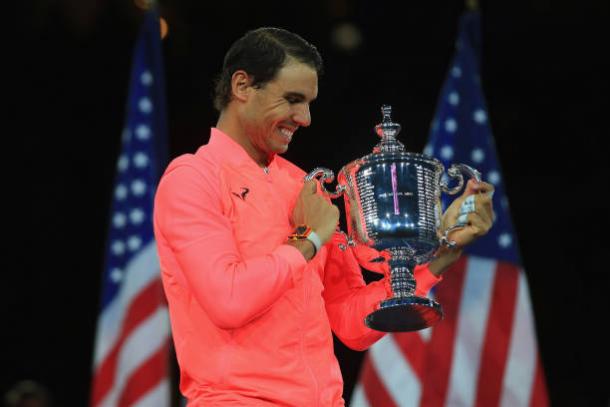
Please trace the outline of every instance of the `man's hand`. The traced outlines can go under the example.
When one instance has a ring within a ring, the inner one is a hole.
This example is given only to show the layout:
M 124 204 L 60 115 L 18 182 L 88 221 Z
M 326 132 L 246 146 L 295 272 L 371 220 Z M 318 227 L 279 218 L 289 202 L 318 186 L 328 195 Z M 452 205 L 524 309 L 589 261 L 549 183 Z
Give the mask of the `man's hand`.
M 324 245 L 332 236 L 337 228 L 340 213 L 338 208 L 330 203 L 317 193 L 317 181 L 313 180 L 309 181 L 305 181 L 304 185 L 296 202 L 291 219 L 293 226 L 297 226 L 303 224 L 309 226 L 318 236 Z
M 462 248 L 488 232 L 492 225 L 494 216 L 492 204 L 492 199 L 494 188 L 492 185 L 484 182 L 477 182 L 471 179 L 468 182 L 464 193 L 452 203 L 443 215 L 441 223 L 441 230 L 442 232 L 459 223 L 464 226 L 449 233 L 448 239 L 456 242 L 458 248 Z
M 494 188 L 491 184 L 483 182 L 477 182 L 471 178 L 468 182 L 464 193 L 452 203 L 442 216 L 441 225 L 441 233 L 457 224 L 463 225 L 463 227 L 450 232 L 447 239 L 456 243 L 456 248 L 440 247 L 436 254 L 436 258 L 430 264 L 430 271 L 439 276 L 458 259 L 464 246 L 468 245 L 483 235 L 487 234 L 492 225 L 495 217 L 492 205 L 492 199 Z

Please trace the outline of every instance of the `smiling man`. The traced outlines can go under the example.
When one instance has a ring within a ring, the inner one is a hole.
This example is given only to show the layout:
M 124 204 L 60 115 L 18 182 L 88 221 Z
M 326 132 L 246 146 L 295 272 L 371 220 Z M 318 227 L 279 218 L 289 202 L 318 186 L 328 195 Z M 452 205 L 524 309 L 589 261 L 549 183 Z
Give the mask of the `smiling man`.
M 265 167 L 272 161 L 275 154 L 285 152 L 294 134 L 300 126 L 308 127 L 311 122 L 309 105 L 317 95 L 317 72 L 315 68 L 297 60 L 289 57 L 282 68 L 278 71 L 274 80 L 263 85 L 251 85 L 257 77 L 242 70 L 238 70 L 233 73 L 232 80 L 235 84 L 234 98 L 237 102 L 222 110 L 218 123 L 217 128 L 238 142 L 259 165 Z
M 311 122 L 309 105 L 317 97 L 322 61 L 317 49 L 295 34 L 276 28 L 261 28 L 247 33 L 233 44 L 226 56 L 216 87 L 215 105 L 220 114 L 216 127 L 211 129 L 210 141 L 194 154 L 187 154 L 173 160 L 162 177 L 155 200 L 154 224 L 164 288 L 168 301 L 175 347 L 181 374 L 180 388 L 191 406 L 343 406 L 341 372 L 333 351 L 332 331 L 350 348 L 364 350 L 385 334 L 365 327 L 364 318 L 392 293 L 385 279 L 366 285 L 354 253 L 342 244 L 346 240 L 336 231 L 339 210 L 316 193 L 316 182 L 303 182 L 305 172 L 278 155 L 285 152 L 301 126 L 309 126 Z M 442 253 L 433 263 L 416 268 L 417 294 L 424 295 L 438 281 L 442 272 L 459 257 L 460 249 Z M 482 195 L 476 195 L 478 212 L 468 214 L 472 224 L 453 238 L 463 246 L 490 227 L 489 204 Z M 465 194 L 472 194 L 479 186 L 471 186 Z M 458 214 L 451 206 L 453 222 Z

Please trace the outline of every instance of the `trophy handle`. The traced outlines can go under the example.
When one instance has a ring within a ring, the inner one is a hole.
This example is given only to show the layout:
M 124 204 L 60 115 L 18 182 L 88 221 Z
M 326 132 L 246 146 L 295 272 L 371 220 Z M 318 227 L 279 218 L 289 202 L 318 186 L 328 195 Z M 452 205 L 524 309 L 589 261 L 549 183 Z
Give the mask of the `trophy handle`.
M 441 181 L 440 184 L 442 191 L 448 193 L 449 195 L 453 195 L 459 192 L 462 188 L 464 184 L 464 178 L 462 174 L 463 173 L 474 179 L 478 182 L 481 182 L 481 175 L 479 171 L 465 164 L 454 164 L 447 171 L 449 177 L 458 179 L 458 185 L 453 188 L 448 188 L 448 181 Z M 456 245 L 456 241 L 449 240 L 448 236 L 450 232 L 464 227 L 466 223 L 458 217 L 458 223 L 446 229 L 440 239 L 440 243 L 445 246 L 453 249 Z
M 444 180 L 441 180 L 440 184 L 442 191 L 448 193 L 449 195 L 453 195 L 459 192 L 462 188 L 464 184 L 464 178 L 462 174 L 463 173 L 473 178 L 478 182 L 481 182 L 481 175 L 479 171 L 465 164 L 453 164 L 447 171 L 449 177 L 458 179 L 458 184 L 453 188 L 448 188 L 448 182 Z
M 341 197 L 346 190 L 346 185 L 337 185 L 337 186 L 334 192 L 330 192 L 324 187 L 324 183 L 331 183 L 334 179 L 334 174 L 332 170 L 320 167 L 317 167 L 305 176 L 305 181 L 309 181 L 313 179 L 318 179 L 320 182 L 320 186 L 324 194 L 331 199 L 335 199 Z

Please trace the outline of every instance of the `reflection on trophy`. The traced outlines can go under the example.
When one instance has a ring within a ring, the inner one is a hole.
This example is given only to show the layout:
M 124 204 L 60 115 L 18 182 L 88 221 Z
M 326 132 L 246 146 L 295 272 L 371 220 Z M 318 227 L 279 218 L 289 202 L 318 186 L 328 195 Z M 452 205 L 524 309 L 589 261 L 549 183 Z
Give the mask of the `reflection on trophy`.
M 322 184 L 333 182 L 334 176 L 331 170 L 316 167 L 305 179 L 319 178 L 323 191 L 332 199 L 344 196 L 350 245 L 362 244 L 389 253 L 390 280 L 393 296 L 381 302 L 378 309 L 366 317 L 365 324 L 373 329 L 388 332 L 416 331 L 433 325 L 443 317 L 442 307 L 430 298 L 415 296 L 416 281 L 413 276 L 414 266 L 430 261 L 441 243 L 450 247 L 456 244 L 447 238 L 450 231 L 463 227 L 458 224 L 444 231 L 440 230 L 442 211 L 440 197 L 441 191 L 454 195 L 462 189 L 464 181 L 461 171 L 480 182 L 480 174 L 474 169 L 463 164 L 453 165 L 448 171 L 449 177 L 456 179 L 457 184 L 450 189 L 447 180 L 442 179 L 445 167 L 437 159 L 421 154 L 407 152 L 403 144 L 395 139 L 402 126 L 391 121 L 391 106 L 383 105 L 382 109 L 383 121 L 374 128 L 382 140 L 374 147 L 373 152 L 344 166 L 339 173 L 335 192 L 328 192 Z

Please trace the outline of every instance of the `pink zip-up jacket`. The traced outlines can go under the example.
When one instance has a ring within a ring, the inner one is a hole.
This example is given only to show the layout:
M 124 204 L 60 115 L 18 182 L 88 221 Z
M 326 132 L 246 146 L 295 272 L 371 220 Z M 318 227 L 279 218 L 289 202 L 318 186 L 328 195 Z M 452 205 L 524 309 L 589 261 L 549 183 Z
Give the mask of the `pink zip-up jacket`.
M 338 233 L 308 263 L 297 249 L 284 243 L 292 229 L 289 219 L 303 183 L 304 171 L 277 155 L 266 170 L 260 168 L 241 146 L 217 129 L 212 128 L 210 141 L 195 153 L 178 157 L 169 165 L 160 182 L 155 196 L 154 227 L 165 293 L 168 301 L 174 343 L 181 374 L 180 388 L 191 406 L 343 406 L 341 372 L 333 350 L 332 331 L 350 348 L 364 350 L 385 334 L 365 327 L 364 319 L 388 293 L 384 280 L 366 285 L 352 249 L 340 250 L 337 244 L 344 239 Z M 419 295 L 425 295 L 438 280 L 426 267 L 418 267 L 415 274 Z

